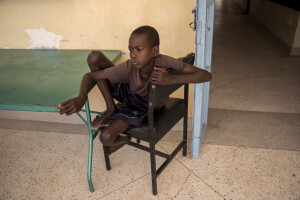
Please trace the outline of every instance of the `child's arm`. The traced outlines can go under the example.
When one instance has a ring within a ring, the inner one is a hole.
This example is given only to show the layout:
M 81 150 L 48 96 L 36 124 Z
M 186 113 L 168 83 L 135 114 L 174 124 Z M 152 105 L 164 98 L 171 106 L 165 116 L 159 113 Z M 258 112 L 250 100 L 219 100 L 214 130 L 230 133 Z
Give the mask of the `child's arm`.
M 89 89 L 93 81 L 98 81 L 102 80 L 107 79 L 105 72 L 104 74 L 104 69 L 99 71 L 86 73 L 83 77 L 81 82 L 79 95 L 76 97 L 68 100 L 58 105 L 58 111 L 61 115 L 62 114 L 70 115 L 81 110 L 86 101 Z
M 169 75 L 165 68 L 160 68 L 154 67 L 154 70 L 151 76 L 151 82 L 156 84 L 163 85 L 177 84 L 190 83 L 201 83 L 206 82 L 211 80 L 212 78 L 211 74 L 207 71 L 188 64 L 184 63 L 184 67 L 182 71 L 183 75 Z

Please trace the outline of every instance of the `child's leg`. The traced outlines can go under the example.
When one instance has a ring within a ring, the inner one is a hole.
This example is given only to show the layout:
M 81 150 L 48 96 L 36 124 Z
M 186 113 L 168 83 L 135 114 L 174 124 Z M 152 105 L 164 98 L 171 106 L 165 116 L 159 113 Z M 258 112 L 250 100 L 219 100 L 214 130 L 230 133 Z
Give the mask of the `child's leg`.
M 91 124 L 93 129 L 97 129 L 98 128 L 108 121 L 113 114 L 116 110 L 117 108 L 114 101 L 112 97 L 110 88 L 112 87 L 113 89 L 114 85 L 114 84 L 108 80 L 100 80 L 102 81 L 97 81 L 97 85 L 103 96 L 107 107 L 107 111 L 102 115 L 101 116 L 97 116 L 95 120 Z M 87 60 L 91 71 L 94 72 L 94 71 L 103 70 L 110 67 L 114 66 L 114 65 L 102 52 L 98 51 L 92 51 L 89 55 Z
M 129 142 L 131 138 L 127 136 L 120 136 L 120 134 L 126 130 L 126 129 L 131 125 L 127 123 L 120 119 L 115 119 L 110 125 L 103 130 L 101 132 L 99 138 L 103 145 L 108 146 L 110 147 L 110 151 L 111 153 L 117 150 Z

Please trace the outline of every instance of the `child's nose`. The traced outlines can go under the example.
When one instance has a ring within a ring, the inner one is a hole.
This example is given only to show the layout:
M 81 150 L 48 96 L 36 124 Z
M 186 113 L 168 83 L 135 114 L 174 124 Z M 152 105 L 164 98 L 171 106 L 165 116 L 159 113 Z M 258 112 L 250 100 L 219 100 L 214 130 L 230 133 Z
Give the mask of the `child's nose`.
M 131 55 L 132 58 L 136 58 L 136 54 L 133 52 Z

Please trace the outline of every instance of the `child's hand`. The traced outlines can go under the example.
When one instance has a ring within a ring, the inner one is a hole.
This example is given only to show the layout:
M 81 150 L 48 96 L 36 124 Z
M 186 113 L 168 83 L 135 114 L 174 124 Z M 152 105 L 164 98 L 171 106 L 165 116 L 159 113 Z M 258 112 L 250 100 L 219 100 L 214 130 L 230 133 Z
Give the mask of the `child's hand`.
M 70 115 L 76 112 L 79 112 L 83 106 L 86 100 L 84 97 L 80 96 L 73 98 L 69 100 L 58 105 L 58 111 L 61 115 L 62 114 Z
M 167 71 L 165 70 L 167 69 L 162 68 L 154 67 L 154 71 L 152 73 L 151 78 L 151 82 L 156 84 L 163 85 L 168 85 L 173 84 L 175 83 L 173 79 L 172 80 L 172 75 L 169 75 Z

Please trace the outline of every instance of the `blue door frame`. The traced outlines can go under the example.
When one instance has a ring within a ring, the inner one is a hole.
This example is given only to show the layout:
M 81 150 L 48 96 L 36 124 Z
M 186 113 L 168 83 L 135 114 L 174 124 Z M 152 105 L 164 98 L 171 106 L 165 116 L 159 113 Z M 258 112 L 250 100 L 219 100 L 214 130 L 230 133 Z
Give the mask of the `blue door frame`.
M 196 30 L 196 37 L 195 41 L 196 45 L 196 57 L 195 66 L 204 69 L 210 72 L 211 70 L 212 45 L 213 37 L 214 8 L 214 0 L 197 0 L 194 27 Z M 194 89 L 193 125 L 192 142 L 192 158 L 198 158 L 203 139 L 206 131 L 207 123 L 208 108 L 209 96 L 209 92 L 210 82 L 205 82 L 207 83 L 195 84 Z

